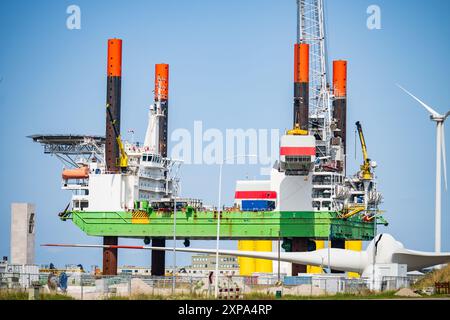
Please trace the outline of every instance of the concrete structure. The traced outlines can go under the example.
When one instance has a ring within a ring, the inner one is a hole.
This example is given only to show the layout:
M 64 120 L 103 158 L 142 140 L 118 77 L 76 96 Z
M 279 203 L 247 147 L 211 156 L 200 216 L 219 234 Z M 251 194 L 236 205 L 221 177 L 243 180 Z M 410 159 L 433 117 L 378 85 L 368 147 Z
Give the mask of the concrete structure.
M 34 264 L 35 254 L 35 205 L 28 203 L 12 203 L 11 208 L 11 223 L 10 246 L 10 264 L 26 265 L 30 265 Z

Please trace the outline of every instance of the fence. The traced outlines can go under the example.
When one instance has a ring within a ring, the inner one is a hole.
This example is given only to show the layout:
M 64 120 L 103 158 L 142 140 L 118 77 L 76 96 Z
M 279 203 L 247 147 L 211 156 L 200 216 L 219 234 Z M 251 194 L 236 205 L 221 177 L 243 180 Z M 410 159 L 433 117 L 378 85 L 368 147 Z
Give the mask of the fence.
M 441 294 L 449 294 L 450 292 L 450 282 L 437 282 L 436 281 L 435 286 L 436 293 Z
M 399 289 L 412 286 L 421 277 L 384 277 L 380 280 L 367 279 L 363 278 L 355 279 L 350 279 L 337 275 L 318 275 L 291 277 L 284 276 L 279 284 L 277 276 L 272 275 L 246 276 L 228 276 L 220 275 L 219 280 L 219 299 L 241 299 L 250 294 L 265 294 L 275 296 L 278 290 L 283 295 L 313 296 L 330 295 L 341 293 L 359 294 L 374 289 L 383 291 Z M 170 296 L 174 294 L 189 297 L 214 297 L 214 284 L 210 283 L 208 277 L 202 275 L 198 276 L 188 275 L 175 277 L 175 287 L 173 277 L 138 276 L 134 275 L 102 276 L 78 273 L 68 274 L 67 287 L 58 285 L 58 277 L 53 277 L 55 292 L 64 293 L 76 299 L 87 300 L 106 299 L 116 297 Z M 42 287 L 41 292 L 51 292 L 51 285 L 49 278 L 49 273 L 30 274 L 0 273 L 0 289 L 24 290 L 38 284 Z

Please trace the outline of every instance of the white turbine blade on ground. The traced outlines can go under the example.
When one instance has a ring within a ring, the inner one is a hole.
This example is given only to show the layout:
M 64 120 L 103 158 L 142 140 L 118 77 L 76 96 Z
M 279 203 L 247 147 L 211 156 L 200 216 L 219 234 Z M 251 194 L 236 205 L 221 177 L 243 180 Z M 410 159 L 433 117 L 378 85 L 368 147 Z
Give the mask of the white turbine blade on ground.
M 442 123 L 441 129 L 441 133 L 442 141 L 441 139 L 442 145 L 442 152 L 443 162 L 444 176 L 445 188 L 447 191 L 447 177 L 446 158 L 446 151 L 445 140 L 445 136 L 444 123 Z
M 416 97 L 411 93 L 401 86 L 397 84 L 398 87 L 404 91 L 418 102 L 430 113 L 435 116 L 439 116 L 440 114 L 434 110 L 433 109 L 418 98 Z
M 408 264 L 408 271 L 419 270 L 431 266 L 443 264 L 450 263 L 450 252 L 444 253 L 424 252 L 405 249 L 402 248 L 397 250 L 393 253 L 392 262 L 400 264 Z
M 280 261 L 306 265 L 310 265 L 328 267 L 329 265 L 333 269 L 341 271 L 358 272 L 362 272 L 366 266 L 368 261 L 366 251 L 353 251 L 342 249 L 333 248 L 329 249 L 324 249 L 308 252 L 280 252 Z M 130 246 L 124 245 L 101 245 L 67 244 L 45 244 L 40 246 L 59 247 L 97 248 L 131 249 L 169 251 L 174 251 L 173 247 Z M 243 251 L 218 249 L 219 254 L 224 255 L 272 260 L 278 261 L 278 252 L 265 252 Z M 181 252 L 215 254 L 217 249 L 178 248 L 174 250 Z M 328 255 L 330 255 L 330 264 L 328 261 Z

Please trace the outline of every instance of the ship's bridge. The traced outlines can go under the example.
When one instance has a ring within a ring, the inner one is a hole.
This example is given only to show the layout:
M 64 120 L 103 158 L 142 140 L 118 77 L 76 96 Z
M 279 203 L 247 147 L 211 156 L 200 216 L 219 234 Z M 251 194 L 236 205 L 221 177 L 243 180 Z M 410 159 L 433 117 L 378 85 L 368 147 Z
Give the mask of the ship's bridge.
M 308 175 L 312 169 L 316 156 L 316 144 L 315 137 L 310 135 L 285 135 L 281 137 L 280 146 L 280 157 L 281 171 L 285 172 L 286 175 Z

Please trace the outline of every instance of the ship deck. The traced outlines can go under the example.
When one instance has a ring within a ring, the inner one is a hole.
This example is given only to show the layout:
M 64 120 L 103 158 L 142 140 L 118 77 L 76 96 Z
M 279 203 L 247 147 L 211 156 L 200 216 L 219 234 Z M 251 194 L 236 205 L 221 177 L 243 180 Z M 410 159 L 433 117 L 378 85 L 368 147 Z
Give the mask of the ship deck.
M 280 212 L 276 211 L 264 212 L 231 212 L 225 211 L 221 213 L 220 228 L 220 236 L 222 240 L 257 239 L 269 239 L 274 240 L 279 238 L 306 237 L 313 239 L 323 239 L 368 240 L 373 239 L 376 229 L 375 222 L 363 222 L 359 217 L 352 217 L 345 220 L 337 217 L 337 212 Z M 141 211 L 101 212 L 71 211 L 61 217 L 62 220 L 72 220 L 74 224 L 88 235 L 93 236 L 115 236 L 135 238 L 156 237 L 173 238 L 173 232 L 174 216 L 173 212 Z M 218 212 L 186 210 L 177 212 L 176 219 L 176 236 L 180 239 L 216 239 Z

